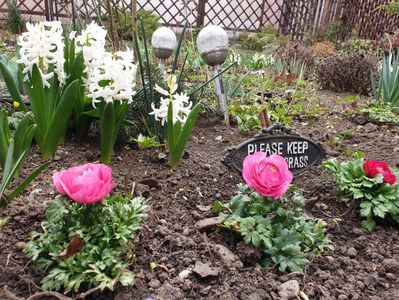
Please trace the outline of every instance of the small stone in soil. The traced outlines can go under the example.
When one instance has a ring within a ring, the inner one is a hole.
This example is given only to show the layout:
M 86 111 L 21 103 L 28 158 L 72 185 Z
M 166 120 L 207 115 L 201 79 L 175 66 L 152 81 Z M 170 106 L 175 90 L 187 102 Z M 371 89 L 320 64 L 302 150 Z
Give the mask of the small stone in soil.
M 348 257 L 353 258 L 355 258 L 357 255 L 357 251 L 354 247 L 350 247 L 347 251 L 347 253 Z
M 201 261 L 196 261 L 195 266 L 193 270 L 193 272 L 197 274 L 201 277 L 204 278 L 210 276 L 217 276 L 220 274 L 221 270 L 221 268 L 214 267 L 210 267 L 209 264 L 200 262 Z
M 278 290 L 278 294 L 279 294 L 281 300 L 295 299 L 298 298 L 299 293 L 300 291 L 299 282 L 296 280 L 290 280 L 281 284 Z
M 223 245 L 218 244 L 213 247 L 213 248 L 215 252 L 224 263 L 229 266 L 234 266 L 238 268 L 242 268 L 243 266 L 242 260 L 241 262 L 236 255 Z
M 148 286 L 154 289 L 156 289 L 160 287 L 161 286 L 161 282 L 157 279 L 152 279 L 148 284 Z
M 16 243 L 15 244 L 15 248 L 20 251 L 21 251 L 25 248 L 26 244 L 26 243 L 21 241 Z
M 214 218 L 210 218 L 198 221 L 199 222 L 195 223 L 194 228 L 199 231 L 206 231 L 214 228 L 222 224 L 225 218 L 221 217 L 212 217 Z

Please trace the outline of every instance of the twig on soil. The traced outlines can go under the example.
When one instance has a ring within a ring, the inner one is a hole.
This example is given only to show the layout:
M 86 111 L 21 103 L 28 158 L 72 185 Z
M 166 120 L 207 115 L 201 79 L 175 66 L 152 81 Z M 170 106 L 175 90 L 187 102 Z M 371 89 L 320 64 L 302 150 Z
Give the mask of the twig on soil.
M 351 210 L 355 208 L 356 204 L 352 205 L 349 209 L 342 213 L 336 216 L 333 216 L 325 212 L 319 208 L 318 209 L 321 213 L 328 217 L 333 219 L 340 218 L 344 216 L 350 212 Z
M 136 184 L 135 180 L 132 184 L 131 195 L 134 195 Z
M 102 289 L 100 288 L 102 287 L 98 286 L 93 288 L 92 288 L 83 293 L 79 294 L 76 299 L 84 299 L 91 294 Z
M 8 300 L 25 300 L 22 298 L 18 297 L 11 292 L 11 291 L 7 289 L 9 288 L 6 286 L 3 287 L 3 292 L 5 296 L 6 296 Z
M 74 299 L 67 296 L 65 296 L 57 292 L 40 292 L 33 295 L 26 299 L 27 300 L 32 300 L 39 299 L 45 297 L 54 297 L 60 300 L 72 300 Z
M 7 256 L 7 257 L 6 263 L 4 267 L 5 269 L 8 265 L 10 260 L 11 255 L 11 251 Z
M 210 248 L 208 239 L 206 234 L 204 231 L 203 235 L 203 239 L 206 246 L 208 252 L 210 256 L 213 256 L 213 254 Z

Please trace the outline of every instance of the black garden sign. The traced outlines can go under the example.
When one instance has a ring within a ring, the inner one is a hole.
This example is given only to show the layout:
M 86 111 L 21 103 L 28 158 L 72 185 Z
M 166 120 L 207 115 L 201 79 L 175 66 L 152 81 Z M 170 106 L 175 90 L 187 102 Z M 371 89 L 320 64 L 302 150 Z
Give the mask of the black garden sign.
M 321 163 L 326 157 L 326 153 L 322 146 L 318 143 L 316 143 L 307 138 L 303 137 L 282 125 L 275 125 L 263 130 L 261 134 L 259 134 L 235 147 L 227 149 L 228 153 L 223 159 L 224 164 L 240 172 L 242 171 L 242 165 L 244 158 L 248 155 L 259 151 L 264 152 L 268 156 L 275 154 L 283 156 L 287 162 L 290 170 L 296 175 L 306 170 L 311 167 Z

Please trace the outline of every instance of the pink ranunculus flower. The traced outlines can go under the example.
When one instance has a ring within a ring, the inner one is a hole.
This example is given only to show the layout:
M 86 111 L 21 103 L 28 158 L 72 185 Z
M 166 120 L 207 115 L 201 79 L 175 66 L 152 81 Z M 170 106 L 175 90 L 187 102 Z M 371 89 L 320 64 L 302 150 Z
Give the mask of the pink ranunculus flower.
M 242 175 L 247 184 L 258 193 L 266 197 L 271 197 L 277 200 L 287 191 L 293 179 L 293 175 L 289 169 L 285 160 L 282 156 L 274 154 L 268 157 L 264 152 L 256 152 L 256 153 L 249 155 L 244 159 L 243 166 Z
M 112 178 L 112 172 L 111 168 L 103 164 L 98 164 L 88 163 L 83 165 L 74 167 L 58 172 L 53 175 L 53 182 L 58 192 L 66 195 L 74 201 L 84 204 L 92 204 L 100 201 L 106 197 L 116 185 Z

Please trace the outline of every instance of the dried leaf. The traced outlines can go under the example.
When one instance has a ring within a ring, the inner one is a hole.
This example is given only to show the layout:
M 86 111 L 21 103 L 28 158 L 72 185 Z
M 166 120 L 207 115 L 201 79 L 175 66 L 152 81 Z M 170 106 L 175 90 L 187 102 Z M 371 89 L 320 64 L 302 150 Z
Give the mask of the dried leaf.
M 59 258 L 64 259 L 68 258 L 68 257 L 72 256 L 83 249 L 84 243 L 83 241 L 78 234 L 75 234 L 74 236 L 65 250 L 64 250 L 59 254 Z

